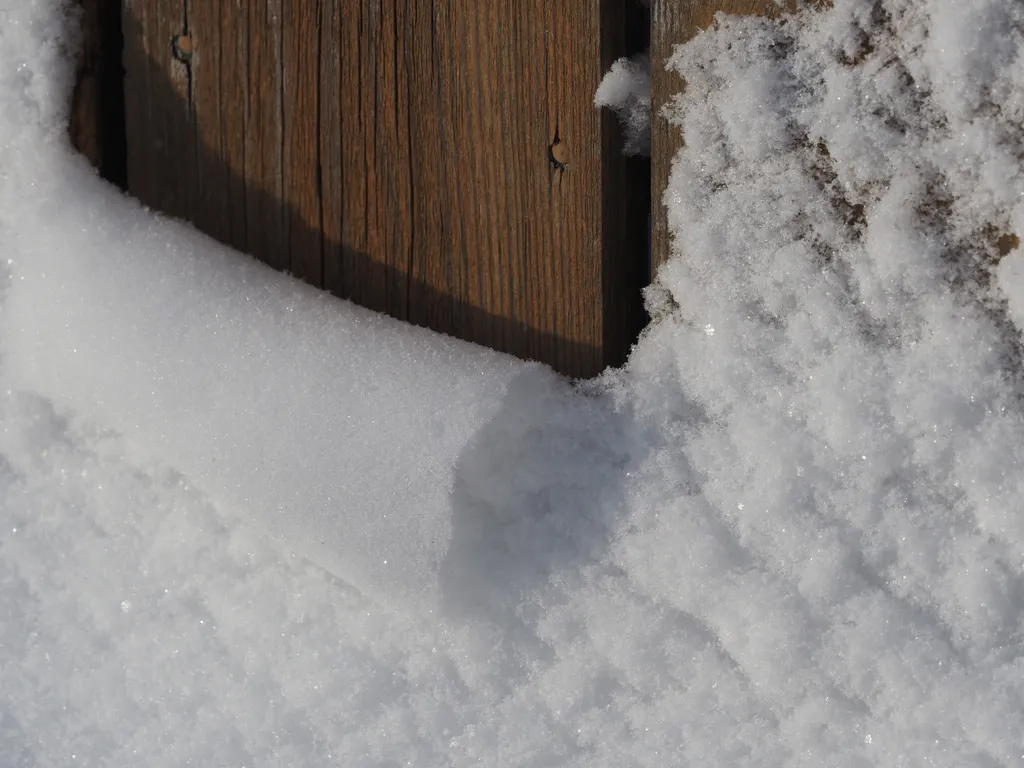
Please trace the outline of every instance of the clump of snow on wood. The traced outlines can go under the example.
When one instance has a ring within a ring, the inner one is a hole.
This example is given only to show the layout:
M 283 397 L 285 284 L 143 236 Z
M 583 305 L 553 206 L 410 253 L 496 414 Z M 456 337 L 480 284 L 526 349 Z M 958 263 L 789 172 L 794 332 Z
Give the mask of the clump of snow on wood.
M 1024 8 L 1014 0 L 837 0 L 832 8 L 777 21 L 722 18 L 671 60 L 688 87 L 670 111 L 686 138 L 666 194 L 675 252 L 648 293 L 654 320 L 625 368 L 573 389 L 541 369 L 394 323 L 313 292 L 148 212 L 101 185 L 63 143 L 69 75 L 63 6 L 41 0 L 0 10 L 0 439 L 0 760 L 3 765 L 745 765 L 1020 765 L 1024 748 L 1024 448 L 1020 346 L 1024 309 L 1024 161 Z
M 623 129 L 624 139 L 623 153 L 629 155 L 650 155 L 651 87 L 649 54 L 642 54 L 631 58 L 619 58 L 604 76 L 595 94 L 594 102 L 597 107 L 612 109 L 618 117 Z

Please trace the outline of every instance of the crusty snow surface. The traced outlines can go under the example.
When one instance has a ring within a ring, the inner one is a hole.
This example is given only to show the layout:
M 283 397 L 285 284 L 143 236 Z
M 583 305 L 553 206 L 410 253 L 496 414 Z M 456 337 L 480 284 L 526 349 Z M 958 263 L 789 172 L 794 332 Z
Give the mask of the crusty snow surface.
M 667 114 L 686 134 L 666 195 L 675 253 L 647 294 L 654 320 L 624 368 L 573 386 L 542 368 L 401 324 L 322 295 L 144 209 L 98 180 L 64 140 L 75 26 L 61 0 L 0 0 L 0 766 L 900 766 L 1024 766 L 1024 412 L 1020 331 L 1024 318 L 1024 114 L 1024 6 L 1017 0 L 836 0 L 832 8 L 782 20 L 728 19 L 679 50 L 671 62 L 688 86 Z

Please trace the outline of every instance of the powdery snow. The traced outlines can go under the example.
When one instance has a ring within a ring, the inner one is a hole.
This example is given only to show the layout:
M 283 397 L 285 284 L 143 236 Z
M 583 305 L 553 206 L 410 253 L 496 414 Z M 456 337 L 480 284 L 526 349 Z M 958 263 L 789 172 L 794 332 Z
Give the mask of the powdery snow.
M 650 54 L 646 53 L 630 58 L 621 58 L 613 63 L 599 85 L 594 98 L 595 106 L 611 108 L 616 113 L 623 128 L 624 136 L 623 153 L 627 155 L 649 155 L 651 147 L 650 125 L 651 117 L 651 99 Z
M 687 135 L 666 194 L 676 251 L 647 296 L 655 319 L 624 369 L 572 388 L 541 368 L 408 327 L 320 295 L 148 212 L 105 186 L 64 146 L 69 26 L 57 0 L 0 0 L 0 534 L 0 766 L 125 765 L 1024 766 L 1024 428 L 1020 381 L 1024 264 L 1013 237 L 1024 231 L 1024 6 L 1014 0 L 843 0 L 795 20 L 728 20 L 679 50 L 672 62 L 688 86 L 669 112 Z

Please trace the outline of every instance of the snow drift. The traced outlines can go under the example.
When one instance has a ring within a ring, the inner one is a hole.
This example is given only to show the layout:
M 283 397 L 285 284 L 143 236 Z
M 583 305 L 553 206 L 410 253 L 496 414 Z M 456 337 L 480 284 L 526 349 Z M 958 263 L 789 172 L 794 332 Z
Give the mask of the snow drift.
M 0 757 L 15 764 L 231 764 L 679 766 L 878 765 L 1014 766 L 1024 762 L 1024 430 L 1020 349 L 1024 276 L 1024 6 L 1014 0 L 837 0 L 831 8 L 775 20 L 727 18 L 676 52 L 671 64 L 688 86 L 666 113 L 686 134 L 666 195 L 675 252 L 647 296 L 655 319 L 624 368 L 576 389 L 537 368 L 387 321 L 319 295 L 145 212 L 98 184 L 63 145 L 67 36 L 56 2 L 0 4 L 0 247 L 0 377 L 0 569 Z M 339 579 L 285 554 L 290 547 L 322 561 Z M 269 541 L 246 518 L 278 531 Z

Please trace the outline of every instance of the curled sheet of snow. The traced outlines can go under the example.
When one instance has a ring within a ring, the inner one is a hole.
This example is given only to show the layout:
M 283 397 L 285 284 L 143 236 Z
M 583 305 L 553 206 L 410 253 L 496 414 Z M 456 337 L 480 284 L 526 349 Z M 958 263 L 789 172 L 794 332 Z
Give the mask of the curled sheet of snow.
M 655 320 L 624 369 L 574 391 L 535 368 L 376 318 L 265 271 L 108 191 L 64 150 L 65 29 L 55 1 L 0 4 L 0 375 L 24 389 L 0 392 L 0 765 L 178 765 L 1015 766 L 1024 754 L 1024 419 L 1021 402 L 1024 63 L 1024 8 L 1015 0 L 845 0 L 796 20 L 728 20 L 679 50 L 673 63 L 689 84 L 673 113 L 686 138 L 666 194 L 676 251 L 649 294 Z M 345 497 L 327 553 L 340 552 L 335 578 L 286 552 L 320 542 L 308 508 L 332 488 Z M 268 454 L 291 469 L 261 480 L 269 502 L 238 478 Z M 263 518 L 285 500 L 276 540 L 241 521 Z M 413 558 L 392 582 L 377 555 Z M 382 461 L 361 465 L 363 449 Z
M 21 206 L 22 227 L 7 240 L 18 254 L 11 267 L 17 283 L 5 302 L 6 321 L 0 330 L 6 363 L 2 374 L 5 387 L 38 392 L 121 432 L 141 454 L 155 456 L 182 471 L 215 500 L 269 526 L 294 548 L 354 583 L 377 594 L 423 598 L 431 592 L 450 537 L 449 500 L 460 450 L 499 410 L 502 399 L 518 379 L 534 382 L 538 397 L 555 396 L 556 380 L 544 371 L 441 336 L 430 334 L 338 301 L 214 243 L 187 228 L 160 221 L 106 189 L 85 197 L 88 170 L 54 162 L 59 171 L 37 181 Z M 59 209 L 63 226 L 51 227 L 53 211 Z
M 623 152 L 628 155 L 650 155 L 651 87 L 649 54 L 642 54 L 631 59 L 619 58 L 603 78 L 595 94 L 595 106 L 612 109 L 617 115 L 623 128 L 625 141 Z

